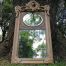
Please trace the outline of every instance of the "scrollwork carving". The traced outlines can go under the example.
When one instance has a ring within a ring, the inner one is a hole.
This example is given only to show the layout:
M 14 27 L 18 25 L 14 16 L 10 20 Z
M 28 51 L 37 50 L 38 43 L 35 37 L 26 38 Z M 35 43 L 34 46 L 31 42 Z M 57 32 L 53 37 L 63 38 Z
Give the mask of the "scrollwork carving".
M 20 16 L 19 15 L 20 10 L 21 12 L 21 7 L 20 6 L 16 6 L 15 9 L 16 17 Z
M 39 6 L 41 5 L 34 0 L 29 2 L 24 6 L 17 6 L 15 7 L 16 17 L 19 15 L 19 12 L 23 12 L 27 11 L 27 12 L 32 11 L 36 12 L 34 11 L 39 11 L 44 12 L 44 10 L 47 14 L 48 16 L 49 14 L 49 8 L 50 10 L 49 5 Z

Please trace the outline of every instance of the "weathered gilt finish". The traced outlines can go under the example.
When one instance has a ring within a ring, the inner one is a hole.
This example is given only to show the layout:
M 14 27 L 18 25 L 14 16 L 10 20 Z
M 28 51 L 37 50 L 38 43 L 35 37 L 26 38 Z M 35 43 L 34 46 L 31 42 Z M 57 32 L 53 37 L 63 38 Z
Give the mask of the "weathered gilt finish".
M 19 12 L 30 12 L 31 11 L 36 12 L 34 11 L 43 12 L 41 11 L 45 12 L 44 11 L 48 12 L 47 15 L 49 12 L 46 10 L 50 8 L 49 7 L 48 5 L 43 6 L 39 6 L 41 5 L 35 1 L 31 1 L 29 2 L 24 6 L 16 6 L 15 8 L 16 16 L 20 15 L 19 14 Z
M 11 63 L 19 63 L 32 64 L 36 64 L 43 63 L 48 64 L 49 63 L 53 63 L 53 58 L 52 47 L 51 34 L 50 26 L 50 22 L 49 9 L 50 11 L 49 5 L 40 6 L 40 4 L 39 4 L 35 1 L 31 1 L 27 4 L 25 5 L 27 6 L 16 6 L 15 8 L 16 16 L 15 25 L 14 36 L 13 45 L 12 56 Z M 34 12 L 35 11 L 39 11 L 44 12 L 45 16 L 44 15 L 46 29 L 46 33 L 47 47 L 47 57 L 44 59 L 39 59 L 41 60 L 37 59 L 31 58 L 33 59 L 29 58 L 30 59 L 24 58 L 19 58 L 18 56 L 18 52 L 19 42 L 18 44 L 19 40 L 18 42 L 18 37 L 20 22 L 20 14 L 23 12 L 27 11 L 25 12 L 29 11 L 30 13 L 30 11 Z

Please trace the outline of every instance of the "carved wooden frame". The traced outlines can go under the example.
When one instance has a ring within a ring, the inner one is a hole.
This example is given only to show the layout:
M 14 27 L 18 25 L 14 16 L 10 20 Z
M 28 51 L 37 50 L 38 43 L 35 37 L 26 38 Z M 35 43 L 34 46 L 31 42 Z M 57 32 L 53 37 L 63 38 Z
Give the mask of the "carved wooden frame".
M 32 64 L 38 64 L 43 63 L 48 64 L 49 63 L 53 63 L 53 56 L 52 47 L 51 34 L 50 25 L 50 21 L 49 10 L 49 8 L 50 10 L 49 5 L 45 5 L 44 7 L 45 19 L 46 30 L 46 34 L 47 38 L 46 36 L 47 44 L 47 52 L 48 56 L 43 60 L 42 59 L 40 60 L 36 59 L 32 59 L 28 58 L 30 59 L 24 58 L 18 58 L 18 45 L 19 47 L 18 40 L 19 27 L 20 21 L 19 22 L 20 16 L 20 14 L 22 11 L 20 6 L 15 7 L 16 16 L 15 23 L 14 36 L 13 43 L 13 47 L 12 54 L 11 63 L 19 63 Z M 33 11 L 33 10 L 32 9 L 32 11 Z

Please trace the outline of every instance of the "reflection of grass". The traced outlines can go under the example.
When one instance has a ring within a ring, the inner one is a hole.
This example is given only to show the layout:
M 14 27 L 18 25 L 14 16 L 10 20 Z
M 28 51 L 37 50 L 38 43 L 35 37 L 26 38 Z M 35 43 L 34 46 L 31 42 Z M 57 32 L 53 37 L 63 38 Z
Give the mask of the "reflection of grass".
M 12 64 L 7 60 L 0 60 L 0 66 L 46 66 L 42 64 L 41 64 L 35 65 L 37 64 L 33 65 L 34 64 L 30 65 L 20 64 Z M 47 65 L 49 66 L 66 66 L 66 63 L 65 62 L 61 62 L 60 63 L 52 64 Z

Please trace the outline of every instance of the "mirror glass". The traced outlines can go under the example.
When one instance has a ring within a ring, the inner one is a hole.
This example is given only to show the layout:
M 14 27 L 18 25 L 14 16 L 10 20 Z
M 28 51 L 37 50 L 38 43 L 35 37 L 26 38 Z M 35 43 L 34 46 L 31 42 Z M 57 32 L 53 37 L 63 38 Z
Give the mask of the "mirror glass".
M 37 13 L 34 13 L 30 12 L 32 13 L 27 13 L 23 18 L 24 25 L 25 24 L 28 26 L 36 26 L 40 25 L 43 21 L 43 19 L 40 14 L 36 12 Z
M 19 30 L 19 49 L 18 54 L 19 58 L 45 58 L 47 56 L 47 52 L 46 41 L 46 35 L 45 30 Z

